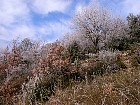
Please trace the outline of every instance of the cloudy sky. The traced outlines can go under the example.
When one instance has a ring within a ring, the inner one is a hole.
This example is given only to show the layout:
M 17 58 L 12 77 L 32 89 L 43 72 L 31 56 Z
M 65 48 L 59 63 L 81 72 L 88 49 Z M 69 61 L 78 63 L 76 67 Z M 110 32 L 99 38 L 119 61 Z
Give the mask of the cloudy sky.
M 57 39 L 63 35 L 65 33 L 69 31 L 69 22 L 75 12 L 80 10 L 85 6 L 92 2 L 94 0 L 0 0 L 0 46 L 4 46 L 6 44 L 10 41 L 19 37 L 20 39 L 27 38 L 27 37 L 35 40 L 39 39 L 51 42 Z M 136 14 L 140 13 L 140 0 L 95 0 L 98 1 L 102 5 L 107 7 L 111 9 L 114 13 L 119 14 L 125 17 L 129 14 L 127 13 L 132 13 Z

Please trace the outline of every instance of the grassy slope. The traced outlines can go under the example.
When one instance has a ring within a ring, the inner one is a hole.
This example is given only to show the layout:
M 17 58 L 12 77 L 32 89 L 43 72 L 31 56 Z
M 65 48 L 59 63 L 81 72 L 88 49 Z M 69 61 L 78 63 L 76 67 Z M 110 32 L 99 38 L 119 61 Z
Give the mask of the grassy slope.
M 134 68 L 124 71 L 120 71 L 120 72 L 109 75 L 105 75 L 102 77 L 98 77 L 90 83 L 88 84 L 85 82 L 81 83 L 78 85 L 71 87 L 70 87 L 65 90 L 59 90 L 57 91 L 55 96 L 51 97 L 50 101 L 45 105 L 116 105 L 120 104 L 121 105 L 139 105 L 140 103 L 140 66 L 134 69 Z
M 132 55 L 124 51 L 121 57 L 127 68 L 122 71 L 118 71 L 117 73 L 111 74 L 106 74 L 102 76 L 97 76 L 91 83 L 87 83 L 87 81 L 83 81 L 83 82 L 79 84 L 68 88 L 64 90 L 57 90 L 55 96 L 51 97 L 49 101 L 49 102 L 46 103 L 46 105 L 120 105 L 140 105 L 140 65 L 136 66 L 138 67 L 133 67 L 133 63 Z

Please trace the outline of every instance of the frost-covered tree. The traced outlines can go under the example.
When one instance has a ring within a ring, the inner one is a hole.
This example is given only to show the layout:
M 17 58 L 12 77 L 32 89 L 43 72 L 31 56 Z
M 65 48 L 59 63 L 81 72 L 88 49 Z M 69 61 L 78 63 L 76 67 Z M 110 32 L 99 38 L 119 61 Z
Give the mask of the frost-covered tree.
M 105 8 L 101 7 L 99 4 L 95 3 L 84 8 L 80 11 L 77 12 L 74 16 L 72 20 L 72 28 L 75 36 L 74 40 L 79 40 L 84 46 L 92 48 L 93 52 L 98 52 L 99 50 L 104 48 L 104 49 L 108 48 L 109 45 L 110 47 L 110 43 L 116 39 L 121 39 L 127 35 L 126 31 L 127 29 L 127 25 L 125 21 L 124 21 L 119 17 L 113 16 L 110 11 Z
M 22 40 L 19 46 L 19 47 L 22 51 L 26 51 L 31 49 L 33 45 L 33 44 L 30 39 L 26 38 Z

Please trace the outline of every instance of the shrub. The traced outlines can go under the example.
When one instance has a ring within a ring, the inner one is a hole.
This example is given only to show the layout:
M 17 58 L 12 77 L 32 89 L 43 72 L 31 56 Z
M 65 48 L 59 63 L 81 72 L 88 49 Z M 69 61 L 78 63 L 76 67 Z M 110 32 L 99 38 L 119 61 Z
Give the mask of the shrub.
M 131 41 L 127 38 L 124 38 L 120 39 L 116 39 L 112 40 L 109 44 L 109 48 L 112 49 L 121 51 L 131 49 L 129 48 L 130 44 L 129 46 L 130 42 Z
M 86 77 L 90 80 L 91 79 L 93 79 L 94 75 L 103 75 L 104 73 L 104 68 L 103 70 L 104 64 L 103 62 L 98 60 L 97 62 L 96 60 L 92 58 L 90 59 L 85 60 L 87 61 L 83 61 L 81 62 L 79 71 L 81 76 L 84 78 L 87 79 L 84 77 L 88 76 Z
M 27 92 L 27 93 L 25 97 L 29 100 L 28 101 L 32 103 L 33 104 L 37 101 L 42 102 L 47 101 L 52 94 L 54 94 L 54 83 L 55 83 L 53 79 L 52 78 L 46 79 L 44 77 L 44 79 L 39 76 L 37 77 L 33 78 L 37 80 L 34 81 L 32 78 L 29 82 L 29 83 L 32 82 L 34 83 L 30 84 L 26 84 L 25 90 L 26 88 Z
M 33 69 L 32 72 L 34 76 L 33 78 L 29 83 L 33 81 L 34 80 L 36 80 L 34 86 L 34 82 L 30 84 L 32 88 L 29 88 L 29 94 L 27 96 L 32 103 L 36 102 L 34 101 L 39 101 L 43 102 L 48 100 L 50 96 L 54 94 L 54 86 L 63 88 L 67 86 L 69 82 L 69 76 L 67 72 L 70 72 L 68 68 L 69 64 L 68 58 L 63 57 L 62 52 L 64 51 L 64 47 L 57 43 L 55 43 L 50 46 L 50 52 L 49 50 L 47 56 L 44 56 L 41 58 L 40 59 L 37 65 L 39 65 Z M 29 85 L 27 88 L 30 87 Z M 44 48 L 43 50 L 45 50 Z M 38 76 L 39 75 L 41 76 Z
M 123 63 L 119 55 L 118 56 L 119 52 L 115 51 L 117 52 L 109 51 L 100 51 L 99 54 L 99 60 L 100 60 L 105 63 L 104 68 L 105 71 L 108 72 L 116 72 L 116 71 L 121 69 L 122 67 L 122 69 L 126 68 L 125 64 Z
M 129 32 L 129 33 L 131 37 L 131 41 L 132 43 L 136 42 L 140 42 L 140 29 L 139 31 L 140 27 L 140 15 L 134 16 L 136 15 L 130 14 L 129 15 L 127 18 L 128 23 L 130 31 Z
M 130 53 L 129 53 L 132 66 L 135 67 L 137 67 L 140 63 L 140 45 L 135 43 L 136 44 L 132 44 L 131 47 Z
M 79 43 L 75 41 L 71 44 L 70 44 L 67 50 L 68 50 L 70 58 L 70 62 L 72 62 L 72 63 L 76 60 L 81 60 L 86 58 L 84 58 L 85 56 L 79 44 L 77 44 Z
M 118 53 L 116 60 L 116 62 L 118 66 L 119 67 L 123 69 L 126 69 L 127 68 L 123 61 L 122 60 L 120 55 Z M 118 67 L 118 69 L 119 69 L 119 68 Z

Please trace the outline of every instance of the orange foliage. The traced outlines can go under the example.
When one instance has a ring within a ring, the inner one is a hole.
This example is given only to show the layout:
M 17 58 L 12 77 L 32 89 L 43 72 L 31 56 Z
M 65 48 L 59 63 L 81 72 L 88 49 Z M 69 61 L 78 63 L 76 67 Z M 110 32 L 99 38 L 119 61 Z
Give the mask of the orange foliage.
M 2 71 L 8 68 L 8 64 L 0 64 L 0 71 Z
M 34 74 L 48 71 L 50 72 L 51 70 L 55 70 L 60 69 L 65 66 L 68 65 L 68 60 L 66 59 L 62 59 L 61 54 L 65 49 L 64 47 L 58 44 L 52 43 L 54 44 L 52 44 L 45 47 L 44 46 L 44 51 L 46 47 L 47 49 L 48 47 L 49 46 L 50 47 L 47 55 L 46 58 L 41 58 L 39 61 L 38 66 L 37 68 L 32 70 L 33 75 Z

